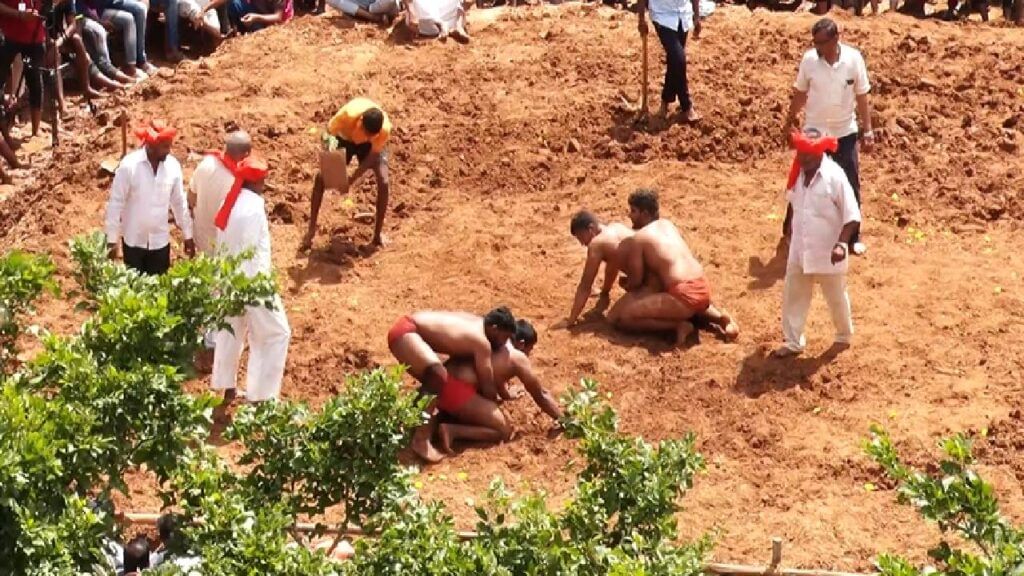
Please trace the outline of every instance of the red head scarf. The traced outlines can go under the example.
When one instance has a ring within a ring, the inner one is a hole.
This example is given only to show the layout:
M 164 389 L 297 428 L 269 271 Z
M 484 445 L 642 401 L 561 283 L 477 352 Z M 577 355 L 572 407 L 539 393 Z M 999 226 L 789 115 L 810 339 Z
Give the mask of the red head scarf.
M 235 177 L 234 182 L 215 218 L 214 224 L 221 230 L 225 229 L 232 210 L 245 182 L 253 182 L 263 180 L 269 172 L 269 168 L 266 162 L 261 159 L 251 156 L 236 164 L 227 156 L 218 151 L 211 154 L 219 158 L 226 168 L 232 171 Z
M 799 131 L 791 131 L 790 139 L 791 143 L 798 153 L 802 153 L 822 155 L 827 151 L 834 152 L 838 149 L 838 140 L 832 136 L 824 136 L 817 138 L 812 138 Z M 798 180 L 801 168 L 797 158 L 795 156 L 788 175 L 786 190 L 792 189 L 796 184 Z
M 173 141 L 177 132 L 174 128 L 167 125 L 166 121 L 158 119 L 153 119 L 148 123 L 135 129 L 135 135 L 144 145 L 154 144 Z

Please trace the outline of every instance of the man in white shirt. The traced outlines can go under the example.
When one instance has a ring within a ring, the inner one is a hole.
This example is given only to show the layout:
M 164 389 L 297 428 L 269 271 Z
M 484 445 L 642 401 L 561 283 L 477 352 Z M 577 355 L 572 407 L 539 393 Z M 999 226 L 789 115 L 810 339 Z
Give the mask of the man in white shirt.
M 785 345 L 773 353 L 778 358 L 799 355 L 805 348 L 804 328 L 815 284 L 819 284 L 831 312 L 836 333 L 835 342 L 847 346 L 852 338 L 853 328 L 846 278 L 848 267 L 848 245 L 861 217 L 852 187 L 839 165 L 823 153 L 825 148 L 835 149 L 838 144 L 833 136 L 823 137 L 819 131 L 808 128 L 803 134 L 792 132 L 791 140 L 796 150 L 800 170 L 787 194 L 793 212 L 791 237 L 784 288 L 782 316 Z
M 116 170 L 106 211 L 105 226 L 109 255 L 116 259 L 118 240 L 122 243 L 124 264 L 146 274 L 163 274 L 170 266 L 170 234 L 167 215 L 169 209 L 183 234 L 185 252 L 189 257 L 194 256 L 193 226 L 182 184 L 183 177 L 180 165 L 170 153 L 176 131 L 161 121 L 155 120 L 135 131 L 144 146 L 124 156 Z
M 852 187 L 859 207 L 861 202 L 859 170 L 858 139 L 865 152 L 870 152 L 875 144 L 868 94 L 871 88 L 864 60 L 860 52 L 851 46 L 841 43 L 837 24 L 829 18 L 821 18 L 812 27 L 814 48 L 805 53 L 799 67 L 788 114 L 782 130 L 786 139 L 796 126 L 796 115 L 806 106 L 804 128 L 813 128 L 825 135 L 838 138 L 838 150 L 829 155 L 844 171 Z M 859 226 L 851 238 L 850 248 L 856 256 L 866 252 L 866 246 L 859 241 Z M 784 230 L 785 235 L 791 217 L 788 209 Z M 857 130 L 859 117 L 862 131 Z
M 225 140 L 224 150 L 208 153 L 199 164 L 192 176 L 190 182 L 191 193 L 189 199 L 192 206 L 195 223 L 195 239 L 198 250 L 212 257 L 217 234 L 214 219 L 236 179 L 232 169 L 251 153 L 252 144 L 250 136 L 241 129 L 228 134 Z
M 694 33 L 694 39 L 699 39 L 701 28 L 699 0 L 638 0 L 638 28 L 641 36 L 647 37 L 648 29 L 645 15 L 648 10 L 660 40 L 666 52 L 667 64 L 665 78 L 658 115 L 662 117 L 667 116 L 669 104 L 678 100 L 681 112 L 688 122 L 697 122 L 700 118 L 693 107 L 688 86 L 685 49 L 688 32 L 692 29 Z
M 235 397 L 237 373 L 244 343 L 247 338 L 250 350 L 248 363 L 246 396 L 250 403 L 276 399 L 280 392 L 291 332 L 280 298 L 275 296 L 274 308 L 248 306 L 241 316 L 228 319 L 232 331 L 222 330 L 216 335 L 212 388 L 224 391 L 224 403 L 217 408 L 216 418 L 222 419 L 227 407 Z M 270 230 L 262 195 L 268 168 L 263 161 L 250 156 L 237 165 L 235 172 L 236 181 L 215 219 L 217 229 L 217 249 L 220 254 L 237 255 L 251 248 L 255 253 L 240 265 L 241 271 L 249 277 L 272 273 Z

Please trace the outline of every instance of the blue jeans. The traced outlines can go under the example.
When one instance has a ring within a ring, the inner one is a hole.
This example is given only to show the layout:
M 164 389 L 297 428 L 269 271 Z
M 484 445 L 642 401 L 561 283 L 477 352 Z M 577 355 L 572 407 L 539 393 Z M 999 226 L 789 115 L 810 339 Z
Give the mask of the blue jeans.
M 230 21 L 240 32 L 253 32 L 263 29 L 265 25 L 261 23 L 254 24 L 250 26 L 243 24 L 241 20 L 244 15 L 251 14 L 258 14 L 254 6 L 245 0 L 230 0 L 227 6 L 228 16 Z
M 166 21 L 166 37 L 168 48 L 175 51 L 180 49 L 179 26 L 179 15 L 178 0 L 153 0 L 152 4 L 161 9 L 164 13 Z
M 125 36 L 126 60 L 130 60 L 130 51 L 133 47 L 135 51 L 135 64 L 141 66 L 147 62 L 147 56 L 145 50 L 145 37 L 147 14 L 146 5 L 137 0 L 109 0 L 102 16 L 107 19 L 109 12 L 124 12 L 130 14 L 133 20 L 135 29 L 131 44 L 127 35 Z
M 678 29 L 674 30 L 656 23 L 654 25 L 659 38 L 666 52 L 666 58 L 667 62 L 664 86 L 662 93 L 662 102 L 668 104 L 678 99 L 682 111 L 688 111 L 692 106 L 687 80 L 685 47 L 688 32 L 682 30 L 682 25 L 680 21 Z

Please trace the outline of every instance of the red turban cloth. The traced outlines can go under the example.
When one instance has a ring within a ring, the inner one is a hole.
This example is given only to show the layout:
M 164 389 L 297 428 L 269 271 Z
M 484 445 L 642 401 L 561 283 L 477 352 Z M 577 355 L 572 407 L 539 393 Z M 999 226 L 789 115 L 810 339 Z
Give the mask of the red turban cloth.
M 838 140 L 832 136 L 824 136 L 817 138 L 812 138 L 798 131 L 792 131 L 790 137 L 791 143 L 798 153 L 802 153 L 822 155 L 826 152 L 836 152 L 838 148 Z M 786 190 L 792 189 L 796 184 L 799 177 L 801 168 L 797 158 L 795 156 L 788 175 Z
M 253 182 L 263 180 L 269 172 L 269 168 L 266 162 L 261 159 L 251 156 L 237 163 L 219 151 L 209 153 L 216 157 L 234 174 L 235 180 L 215 218 L 214 224 L 221 230 L 225 229 L 232 210 L 245 182 Z
M 140 139 L 143 144 L 147 145 L 173 141 L 177 133 L 176 129 L 172 128 L 164 120 L 154 119 L 147 124 L 136 128 L 135 133 L 136 137 Z

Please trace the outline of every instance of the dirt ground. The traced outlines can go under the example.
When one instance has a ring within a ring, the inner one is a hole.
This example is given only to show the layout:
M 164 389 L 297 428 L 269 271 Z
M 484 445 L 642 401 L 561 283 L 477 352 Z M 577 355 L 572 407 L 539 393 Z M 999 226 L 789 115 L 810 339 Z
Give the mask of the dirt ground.
M 228 122 L 245 127 L 273 166 L 269 196 L 275 259 L 293 332 L 284 396 L 319 402 L 336 392 L 347 372 L 390 361 L 384 334 L 398 315 L 422 308 L 457 308 L 482 312 L 501 302 L 540 328 L 534 362 L 544 382 L 559 394 L 585 376 L 595 377 L 610 394 L 625 431 L 656 441 L 695 430 L 709 465 L 685 503 L 680 525 L 684 537 L 721 528 L 716 559 L 735 562 L 766 562 L 772 535 L 785 538 L 784 565 L 866 571 L 879 551 L 902 552 L 921 562 L 938 533 L 903 507 L 861 452 L 870 423 L 885 424 L 912 463 L 924 464 L 937 455 L 936 440 L 957 430 L 977 433 L 982 471 L 996 484 L 1008 515 L 1024 521 L 1021 421 L 1024 288 L 1019 226 L 1024 219 L 1020 149 L 1024 98 L 1024 33 L 1001 24 L 949 24 L 891 14 L 858 19 L 838 14 L 845 40 L 861 48 L 868 62 L 879 149 L 862 157 L 867 256 L 853 262 L 849 281 L 857 334 L 853 348 L 837 356 L 828 352 L 832 327 L 819 298 L 811 311 L 808 354 L 794 361 L 772 361 L 765 356 L 780 341 L 782 259 L 775 252 L 784 207 L 781 189 L 790 157 L 779 141 L 788 93 L 814 17 L 722 7 L 706 22 L 704 38 L 689 44 L 691 86 L 704 123 L 635 129 L 631 120 L 640 92 L 640 48 L 634 16 L 611 9 L 567 5 L 473 12 L 471 45 L 411 41 L 402 34 L 333 17 L 301 17 L 288 26 L 227 42 L 218 53 L 155 79 L 125 101 L 132 120 L 163 116 L 181 130 L 176 152 L 190 174 L 202 151 L 218 145 Z M 715 296 L 740 322 L 743 337 L 730 345 L 703 333 L 699 344 L 680 353 L 656 338 L 624 337 L 593 320 L 571 331 L 562 328 L 585 255 L 567 230 L 571 214 L 584 206 L 611 220 L 626 221 L 626 195 L 641 185 L 660 189 L 664 215 L 674 220 L 706 267 Z M 68 237 L 101 226 L 110 178 L 96 175 L 99 160 L 120 153 L 120 130 L 78 121 L 73 141 L 51 169 L 40 151 L 24 185 L 0 189 L 0 247 L 54 251 L 66 271 Z M 328 195 L 315 248 L 309 257 L 295 253 L 306 223 L 318 130 L 344 101 L 365 94 L 381 102 L 395 122 L 391 148 L 392 199 L 385 230 L 391 243 L 376 254 L 364 249 L 372 228 L 352 217 L 373 208 L 372 178 L 348 199 Z M 546 489 L 557 503 L 572 493 L 573 443 L 546 438 L 547 422 L 525 397 L 508 407 L 523 437 L 504 446 L 473 448 L 423 472 L 423 493 L 446 501 L 462 528 L 472 527 L 471 499 L 480 497 L 497 474 L 513 487 Z M 144 478 L 135 478 L 128 508 L 153 511 L 158 504 Z M 59 329 L 73 326 L 72 313 L 59 302 L 48 302 L 42 320 Z M 651 36 L 651 97 L 656 104 L 661 85 L 662 50 Z

